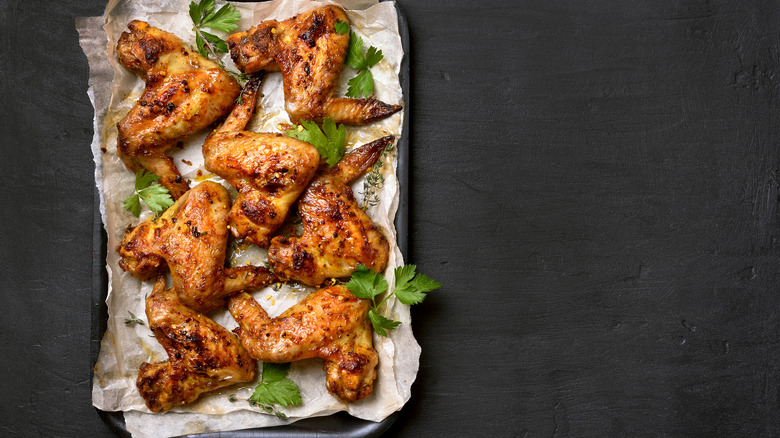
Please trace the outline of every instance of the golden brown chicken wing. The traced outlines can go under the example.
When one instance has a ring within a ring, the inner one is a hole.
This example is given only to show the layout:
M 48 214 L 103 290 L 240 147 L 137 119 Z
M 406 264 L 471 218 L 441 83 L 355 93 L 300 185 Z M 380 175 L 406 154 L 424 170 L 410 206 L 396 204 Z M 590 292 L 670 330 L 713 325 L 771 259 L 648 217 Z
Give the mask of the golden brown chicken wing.
M 269 262 L 275 274 L 283 279 L 291 279 L 310 285 L 319 285 L 329 278 L 338 278 L 350 276 L 359 262 L 377 272 L 383 271 L 387 264 L 389 249 L 388 241 L 374 222 L 358 205 L 353 193 L 348 184 L 360 175 L 377 160 L 384 148 L 395 139 L 391 136 L 387 136 L 347 153 L 334 168 L 323 168 L 304 192 L 297 205 L 303 222 L 303 234 L 299 237 L 288 237 L 278 236 L 272 239 L 268 253 Z
M 369 300 L 356 298 L 343 284 L 317 290 L 275 318 L 270 318 L 263 308 L 250 295 L 243 293 L 231 298 L 229 310 L 240 326 L 234 330 L 251 356 L 261 361 L 281 363 L 316 357 L 324 359 L 324 369 L 326 373 L 326 384 L 329 392 L 346 401 L 357 401 L 372 394 L 378 356 L 373 346 L 371 325 L 366 316 L 371 305 Z
M 233 61 L 242 72 L 251 73 L 262 71 L 281 71 L 287 112 L 295 123 L 301 120 L 320 121 L 327 116 L 339 123 L 354 125 L 364 125 L 388 116 L 401 109 L 400 105 L 389 105 L 374 98 L 363 99 L 335 98 L 331 96 L 342 71 L 350 39 L 349 33 L 340 34 L 335 31 L 335 23 L 339 21 L 350 22 L 342 8 L 328 4 L 282 21 L 270 20 L 264 21 L 247 31 L 231 35 L 227 40 Z
M 206 169 L 224 178 L 239 191 L 239 196 L 234 203 L 228 216 L 231 231 L 236 238 L 243 238 L 262 247 L 267 247 L 273 234 L 285 220 L 291 206 L 314 176 L 318 166 L 320 157 L 315 147 L 310 144 L 279 134 L 243 131 L 253 112 L 260 83 L 260 78 L 253 78 L 244 88 L 241 103 L 235 107 L 223 126 L 208 137 L 203 147 Z
M 165 280 L 161 275 L 156 282 L 152 293 L 146 300 L 146 313 L 150 328 L 169 356 L 169 360 L 155 363 L 143 363 L 140 367 L 136 384 L 149 409 L 155 412 L 167 410 L 174 406 L 194 402 L 202 393 L 238 383 L 253 381 L 257 365 L 234 335 L 207 317 L 184 306 L 173 289 L 165 289 Z
M 205 181 L 184 194 L 156 222 L 150 219 L 127 231 L 118 248 L 121 257 L 119 267 L 144 280 L 154 278 L 159 272 L 170 269 L 175 288 L 184 304 L 197 311 L 205 313 L 226 305 L 225 296 L 246 289 L 256 289 L 271 283 L 276 279 L 266 268 L 251 266 L 228 268 L 224 267 L 227 244 L 227 216 L 230 200 L 225 188 L 213 182 Z
M 167 150 L 188 136 L 205 128 L 228 113 L 240 92 L 239 84 L 228 75 L 214 62 L 189 49 L 179 38 L 172 34 L 153 27 L 142 21 L 134 20 L 127 27 L 131 30 L 122 34 L 117 45 L 117 55 L 121 64 L 140 75 L 146 82 L 145 90 L 137 103 L 118 124 L 118 153 L 127 167 L 134 172 L 145 169 L 160 177 L 160 181 L 170 192 L 174 199 L 180 197 L 189 187 L 171 158 L 165 154 Z

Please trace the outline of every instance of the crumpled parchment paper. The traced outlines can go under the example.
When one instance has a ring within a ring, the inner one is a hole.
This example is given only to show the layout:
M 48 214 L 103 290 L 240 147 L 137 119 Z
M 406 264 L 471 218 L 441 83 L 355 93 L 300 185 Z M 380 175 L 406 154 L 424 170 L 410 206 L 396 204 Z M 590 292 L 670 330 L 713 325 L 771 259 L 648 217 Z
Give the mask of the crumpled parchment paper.
M 321 359 L 311 359 L 293 363 L 288 376 L 299 385 L 304 403 L 299 407 L 280 408 L 290 419 L 282 420 L 246 403 L 256 383 L 237 385 L 206 394 L 195 403 L 163 413 L 150 413 L 135 386 L 138 367 L 143 362 L 167 360 L 166 354 L 146 325 L 124 323 L 132 314 L 145 321 L 144 299 L 151 292 L 152 282 L 142 282 L 119 269 L 116 249 L 129 224 L 134 226 L 151 215 L 147 210 L 137 219 L 123 208 L 123 200 L 133 192 L 134 176 L 116 155 L 116 123 L 129 111 L 143 90 L 143 81 L 118 63 L 115 52 L 116 42 L 131 20 L 140 19 L 175 34 L 194 47 L 194 36 L 188 12 L 189 0 L 110 0 L 104 16 L 76 19 L 81 46 L 90 64 L 89 95 L 95 110 L 92 150 L 96 166 L 95 179 L 101 195 L 100 211 L 108 236 L 107 266 L 109 282 L 107 300 L 109 319 L 94 372 L 93 387 L 93 405 L 104 411 L 123 411 L 127 428 L 134 437 L 166 437 L 187 434 L 282 425 L 299 419 L 344 411 L 363 420 L 380 421 L 401 408 L 410 396 L 410 388 L 418 372 L 420 349 L 412 333 L 408 306 L 392 299 L 381 309 L 384 315 L 403 323 L 386 338 L 374 334 L 374 346 L 379 354 L 379 368 L 373 396 L 350 405 L 327 393 Z M 338 4 L 348 12 L 352 30 L 365 40 L 364 47 L 374 46 L 382 50 L 384 58 L 373 70 L 376 97 L 387 103 L 404 103 L 398 75 L 403 55 L 395 6 L 392 2 L 379 3 L 375 0 L 343 0 L 336 2 L 321 2 L 306 0 L 280 0 L 260 3 L 234 3 L 242 17 L 237 31 L 242 31 L 266 19 L 284 19 L 326 3 Z M 377 194 L 378 204 L 369 206 L 368 212 L 391 242 L 391 254 L 385 277 L 393 287 L 392 270 L 404 262 L 396 242 L 393 220 L 398 204 L 398 185 L 395 155 L 392 151 L 383 158 L 385 165 L 380 168 L 385 182 Z M 258 109 L 246 130 L 276 133 L 291 122 L 284 110 L 281 74 L 266 74 Z M 171 153 L 182 174 L 193 186 L 205 180 L 212 180 L 229 187 L 226 181 L 204 170 L 201 149 L 206 131 L 188 138 L 182 148 Z M 252 293 L 273 318 L 306 296 L 313 289 L 294 285 L 277 285 Z M 403 111 L 366 127 L 347 127 L 347 150 L 389 134 L 400 137 L 404 115 Z M 239 245 L 234 243 L 228 250 L 229 265 L 261 264 L 267 259 L 265 251 L 252 245 Z M 334 95 L 345 95 L 348 81 L 356 72 L 346 66 Z M 226 310 L 210 316 L 229 330 L 237 325 Z M 362 206 L 366 186 L 364 176 L 353 183 L 353 190 Z M 229 69 L 237 70 L 226 54 L 222 59 Z

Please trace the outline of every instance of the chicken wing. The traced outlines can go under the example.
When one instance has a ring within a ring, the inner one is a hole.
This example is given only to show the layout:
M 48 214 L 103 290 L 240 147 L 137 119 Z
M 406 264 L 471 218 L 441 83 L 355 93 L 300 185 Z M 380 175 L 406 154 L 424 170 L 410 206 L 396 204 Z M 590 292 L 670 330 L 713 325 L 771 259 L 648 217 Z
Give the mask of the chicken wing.
M 222 127 L 209 136 L 203 146 L 206 169 L 224 178 L 237 189 L 239 195 L 227 216 L 231 231 L 236 238 L 243 238 L 262 247 L 267 247 L 273 234 L 283 223 L 291 206 L 314 176 L 320 160 L 319 154 L 314 146 L 281 134 L 251 132 L 242 130 L 248 122 L 254 109 L 261 79 L 254 77 L 244 88 L 241 101 L 233 110 Z
M 344 10 L 336 6 L 328 5 L 317 8 L 282 21 L 270 20 L 264 21 L 246 31 L 231 35 L 227 40 L 233 61 L 240 70 L 246 73 L 254 73 L 260 71 L 281 71 L 284 91 L 286 109 L 293 121 L 308 120 L 320 121 L 327 116 L 339 123 L 354 125 L 364 125 L 388 116 L 400 110 L 402 106 L 386 104 L 372 97 L 367 99 L 333 98 L 332 94 L 342 71 L 350 40 L 349 33 L 339 34 L 334 27 L 337 21 L 349 22 Z
M 240 326 L 234 330 L 252 358 L 267 362 L 282 363 L 316 357 L 324 359 L 327 390 L 345 401 L 356 401 L 371 395 L 377 372 L 378 355 L 373 347 L 372 330 L 366 316 L 370 308 L 370 300 L 355 298 L 343 284 L 317 290 L 275 318 L 270 318 L 264 309 L 249 294 L 243 293 L 230 299 L 229 310 Z
M 225 188 L 213 182 L 205 181 L 184 194 L 156 222 L 150 219 L 127 231 L 118 248 L 121 258 L 118 265 L 133 276 L 146 280 L 153 278 L 166 269 L 170 269 L 175 288 L 184 304 L 197 311 L 204 313 L 226 306 L 226 296 L 244 289 L 256 289 L 275 281 L 275 277 L 264 267 L 248 266 L 229 268 L 224 267 L 227 245 L 227 214 L 230 203 L 230 198 Z
M 348 183 L 359 176 L 378 159 L 383 149 L 393 141 L 395 137 L 387 136 L 358 148 L 345 155 L 335 167 L 323 169 L 304 192 L 298 203 L 298 209 L 303 222 L 303 234 L 299 237 L 278 236 L 272 239 L 268 253 L 268 259 L 274 273 L 280 278 L 296 280 L 309 285 L 319 285 L 329 278 L 338 278 L 350 276 L 359 262 L 377 272 L 383 271 L 387 264 L 389 249 L 388 241 L 374 222 L 359 206 Z
M 177 36 L 151 26 L 146 22 L 135 20 L 128 25 L 130 32 L 123 32 L 117 44 L 117 55 L 120 63 L 141 76 L 146 82 L 145 90 L 137 103 L 118 124 L 118 154 L 128 168 L 134 172 L 144 169 L 160 177 L 160 181 L 170 192 L 174 199 L 179 198 L 189 187 L 172 160 L 165 152 L 187 136 L 203 129 L 228 113 L 240 92 L 240 85 L 215 63 L 190 50 Z
M 145 362 L 140 366 L 136 385 L 148 408 L 155 412 L 167 410 L 174 406 L 194 402 L 202 393 L 238 383 L 253 381 L 257 366 L 256 362 L 243 347 L 236 336 L 207 317 L 184 306 L 173 289 L 165 289 L 165 277 L 159 276 L 152 293 L 146 300 L 146 313 L 150 328 L 167 353 L 169 360 L 151 364 Z

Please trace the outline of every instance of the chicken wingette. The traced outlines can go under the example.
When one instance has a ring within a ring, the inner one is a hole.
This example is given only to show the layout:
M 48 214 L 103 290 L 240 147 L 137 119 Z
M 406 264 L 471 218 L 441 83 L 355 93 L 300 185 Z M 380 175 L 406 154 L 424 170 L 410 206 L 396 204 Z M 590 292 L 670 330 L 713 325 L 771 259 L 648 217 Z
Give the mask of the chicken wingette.
M 262 306 L 248 294 L 242 293 L 230 299 L 229 310 L 239 325 L 234 331 L 252 357 L 264 362 L 283 363 L 317 357 L 324 359 L 324 369 L 326 373 L 326 385 L 329 392 L 350 403 L 370 396 L 377 373 L 378 354 L 373 347 L 372 328 L 366 316 L 371 306 L 371 301 L 354 297 L 344 285 L 337 285 L 315 291 L 275 318 L 270 318 Z
M 389 252 L 389 242 L 380 229 L 359 206 L 348 184 L 374 164 L 384 150 L 393 140 L 393 136 L 387 136 L 360 147 L 345 155 L 333 168 L 323 167 L 298 200 L 298 210 L 303 223 L 303 234 L 299 237 L 276 236 L 272 239 L 268 253 L 269 264 L 277 277 L 298 281 L 310 285 L 319 285 L 329 278 L 341 278 L 350 276 L 359 262 L 377 272 L 382 272 L 387 264 Z
M 160 177 L 160 181 L 176 200 L 190 187 L 166 151 L 190 135 L 207 127 L 229 112 L 240 92 L 240 85 L 214 62 L 189 49 L 177 36 L 151 26 L 146 22 L 135 20 L 128 24 L 129 32 L 124 32 L 119 39 L 116 49 L 119 62 L 145 79 L 145 89 L 136 104 L 117 125 L 118 131 L 117 152 L 127 167 L 134 173 L 144 169 Z
M 341 21 L 348 24 L 349 20 L 343 9 L 328 4 L 282 21 L 272 20 L 264 21 L 246 31 L 231 35 L 227 41 L 233 61 L 242 72 L 250 74 L 262 71 L 281 71 L 286 109 L 294 123 L 304 120 L 322 121 L 326 117 L 343 124 L 364 125 L 386 117 L 400 110 L 402 106 L 386 104 L 373 97 L 365 99 L 339 98 L 332 96 L 343 68 L 350 40 L 350 33 L 337 33 L 335 23 Z
M 157 220 L 150 219 L 127 231 L 118 248 L 120 256 L 119 267 L 144 281 L 153 278 L 170 268 L 173 284 L 183 303 L 194 310 L 204 313 L 226 306 L 226 296 L 238 291 L 257 289 L 273 282 L 275 278 L 265 267 L 247 266 L 228 268 L 224 266 L 227 246 L 227 215 L 230 204 L 230 199 L 226 189 L 220 185 L 207 180 L 184 194 Z
M 314 176 L 321 158 L 315 147 L 310 144 L 281 134 L 252 132 L 243 130 L 252 115 L 256 103 L 261 77 L 253 77 L 244 88 L 241 101 L 233 110 L 222 126 L 209 136 L 202 147 L 206 170 L 225 178 L 239 193 L 227 217 L 233 237 L 241 238 L 265 248 L 276 230 L 283 224 L 292 205 Z
M 165 288 L 164 276 L 159 276 L 152 293 L 146 300 L 146 313 L 150 328 L 168 355 L 169 360 L 153 363 L 144 363 L 140 366 L 136 385 L 148 408 L 155 412 L 167 410 L 175 406 L 194 402 L 202 393 L 238 383 L 252 381 L 255 376 L 257 364 L 249 355 L 235 335 L 204 315 L 184 306 L 174 290 Z

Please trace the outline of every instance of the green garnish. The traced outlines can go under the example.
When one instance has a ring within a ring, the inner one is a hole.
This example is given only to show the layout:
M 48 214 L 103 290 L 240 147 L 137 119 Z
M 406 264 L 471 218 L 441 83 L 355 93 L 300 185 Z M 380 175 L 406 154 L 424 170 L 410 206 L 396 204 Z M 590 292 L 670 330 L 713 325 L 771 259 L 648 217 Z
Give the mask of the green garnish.
M 229 33 L 238 28 L 237 24 L 240 20 L 240 12 L 231 4 L 226 4 L 217 10 L 215 0 L 202 0 L 198 3 L 192 1 L 189 6 L 189 14 L 193 24 L 193 29 L 195 33 L 197 50 L 202 56 L 213 59 L 219 66 L 223 70 L 235 79 L 241 81 L 246 79 L 246 75 L 228 70 L 220 58 L 219 53 L 228 53 L 229 49 L 225 40 L 214 34 L 207 32 L 202 29 L 207 28 Z M 238 97 L 240 103 L 241 95 Z
M 158 183 L 159 177 L 151 173 L 141 170 L 135 174 L 135 190 L 129 197 L 124 200 L 124 208 L 132 213 L 134 216 L 139 217 L 141 210 L 141 201 L 149 207 L 157 216 L 171 206 L 174 202 L 167 188 Z
M 348 32 L 349 32 L 349 24 L 346 22 L 342 20 L 338 20 L 334 25 L 336 32 L 340 34 L 344 34 Z
M 135 316 L 132 312 L 127 311 L 130 316 L 125 318 L 124 322 L 126 326 L 139 325 L 145 326 L 143 325 L 145 325 L 144 321 Z
M 362 38 L 352 32 L 350 36 L 350 43 L 345 63 L 356 70 L 358 70 L 358 74 L 353 78 L 348 81 L 348 89 L 346 93 L 347 97 L 356 98 L 367 97 L 373 93 L 373 75 L 369 69 L 383 59 L 382 50 L 377 50 L 374 46 L 369 47 L 365 55 L 362 50 L 363 42 Z
M 213 52 L 228 53 L 228 48 L 227 43 L 219 37 L 215 35 L 204 31 L 203 28 L 208 28 L 218 30 L 225 32 L 230 32 L 238 28 L 237 23 L 240 19 L 240 14 L 233 4 L 225 4 L 218 10 L 216 10 L 215 0 L 203 0 L 198 3 L 191 2 L 189 8 L 189 15 L 194 25 L 193 29 L 196 34 L 196 43 L 199 53 L 205 57 L 208 57 L 210 52 L 218 60 L 218 56 Z
M 378 205 L 380 201 L 379 192 L 383 187 L 385 182 L 385 178 L 383 174 L 383 170 L 385 163 L 385 157 L 393 150 L 394 146 L 391 142 L 382 152 L 381 156 L 371 168 L 371 171 L 367 174 L 363 184 L 363 209 L 366 210 L 370 207 Z
M 382 336 L 387 336 L 387 331 L 395 329 L 401 323 L 382 316 L 377 310 L 394 294 L 400 302 L 407 305 L 418 304 L 424 300 L 426 293 L 439 288 L 441 284 L 422 274 L 416 273 L 416 265 L 405 265 L 395 268 L 394 273 L 396 286 L 392 292 L 387 294 L 378 305 L 375 298 L 388 290 L 388 283 L 382 275 L 374 272 L 362 264 L 358 264 L 350 281 L 346 283 L 346 287 L 358 298 L 370 299 L 373 305 L 368 313 L 368 317 L 377 333 Z
M 265 411 L 273 414 L 282 419 L 287 419 L 286 415 L 275 408 L 275 405 L 280 405 L 285 407 L 299 405 L 303 404 L 298 385 L 287 377 L 290 365 L 289 363 L 277 364 L 264 362 L 262 365 L 262 373 L 261 380 L 248 400 L 251 405 L 259 407 Z
M 346 129 L 344 125 L 337 125 L 331 118 L 324 118 L 322 125 L 322 130 L 315 122 L 307 121 L 301 121 L 301 125 L 294 129 L 287 131 L 286 135 L 293 138 L 312 144 L 317 150 L 322 158 L 332 167 L 337 164 L 344 154 L 346 149 Z

